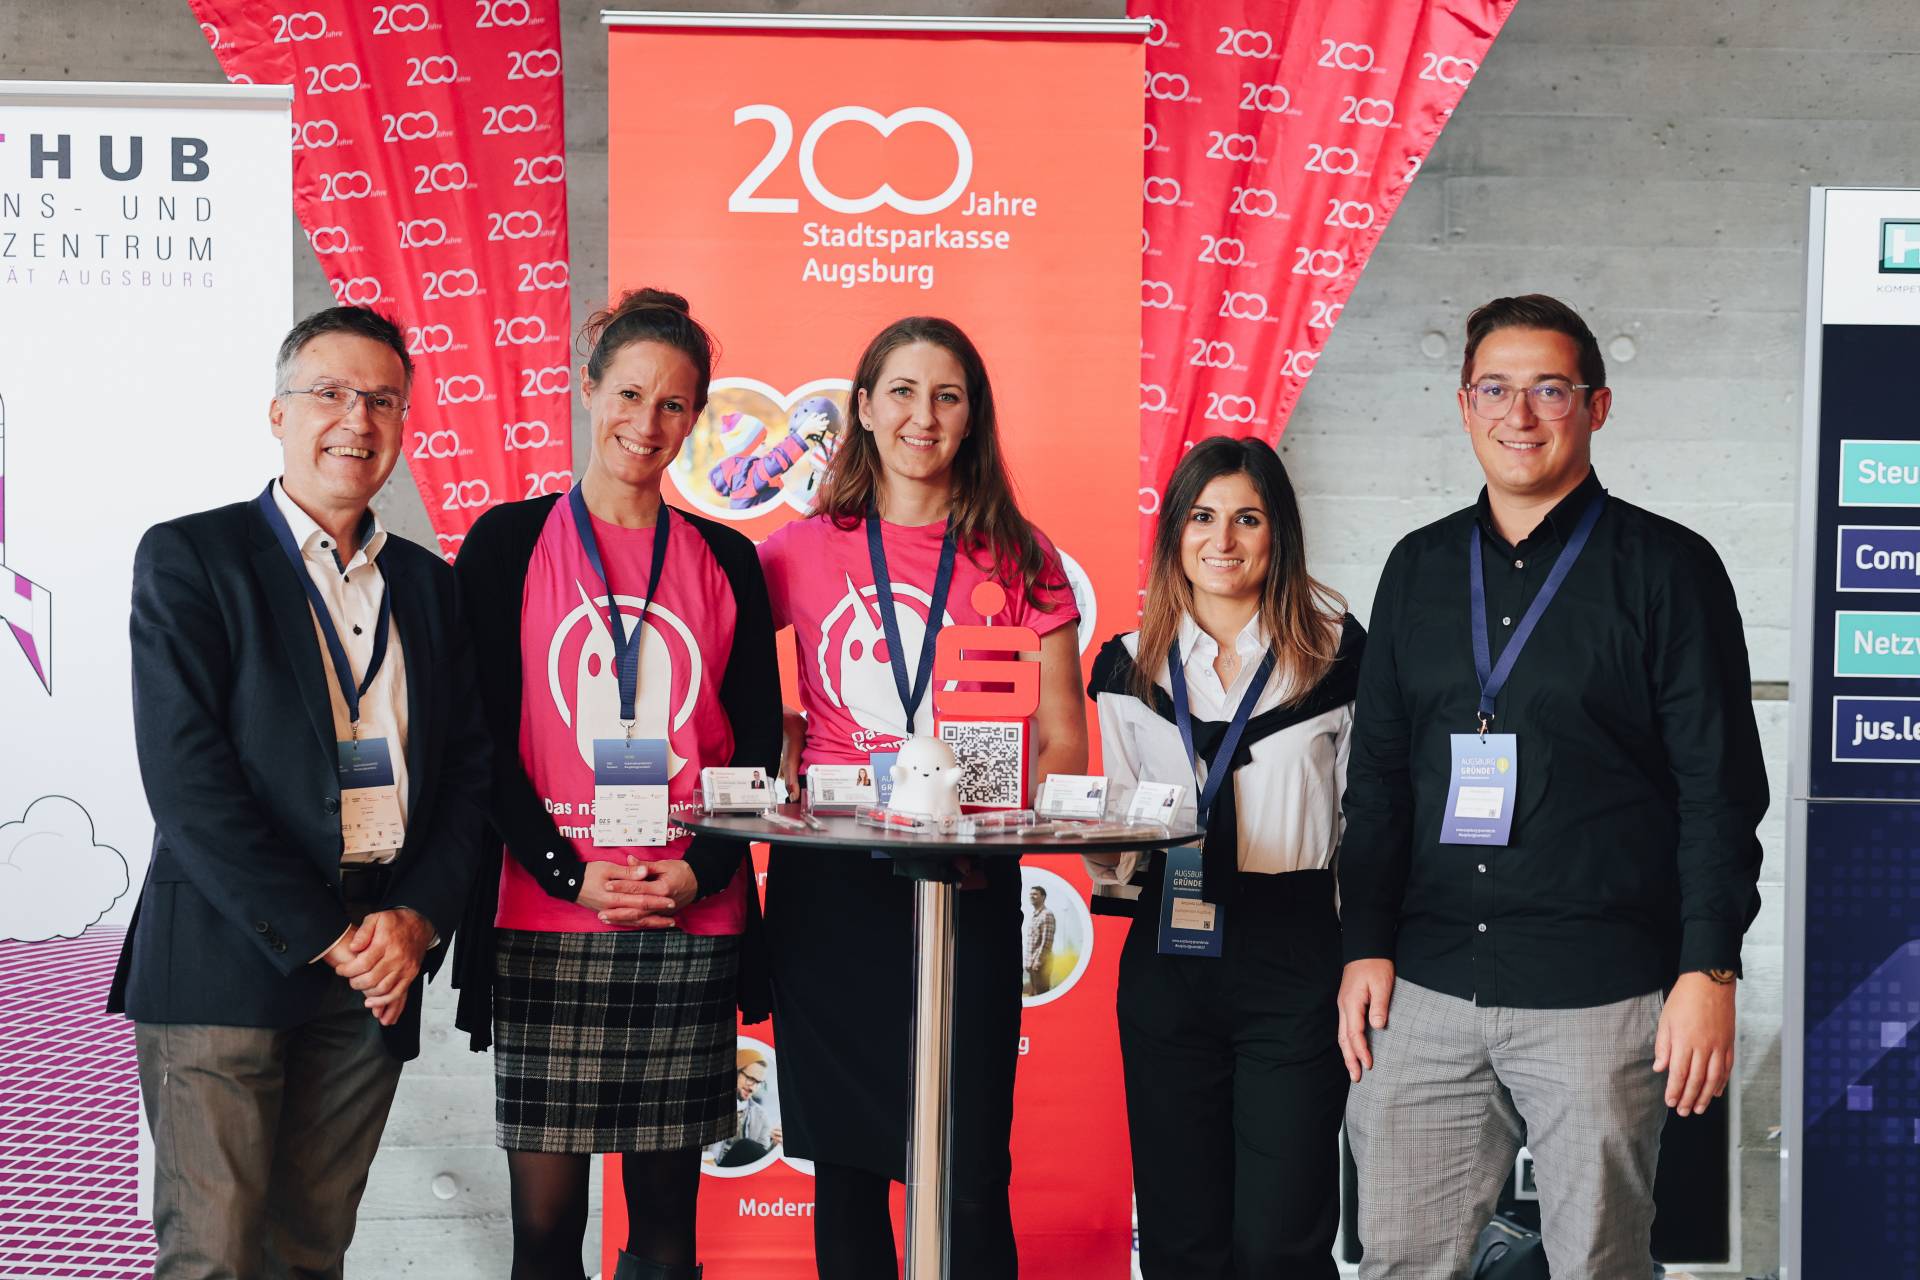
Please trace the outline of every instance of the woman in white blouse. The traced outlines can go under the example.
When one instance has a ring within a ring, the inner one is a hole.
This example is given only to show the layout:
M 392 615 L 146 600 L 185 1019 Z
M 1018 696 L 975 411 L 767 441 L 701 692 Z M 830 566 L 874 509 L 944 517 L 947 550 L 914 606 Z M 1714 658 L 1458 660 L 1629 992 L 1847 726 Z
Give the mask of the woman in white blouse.
M 1341 949 L 1333 870 L 1363 631 L 1336 594 L 1309 576 L 1296 498 L 1279 457 L 1261 441 L 1214 438 L 1193 447 L 1169 480 L 1154 541 L 1142 628 L 1106 643 L 1088 689 L 1097 702 L 1105 771 L 1119 796 L 1147 783 L 1183 787 L 1180 809 L 1209 831 L 1201 849 L 1088 857 L 1098 910 L 1134 916 L 1121 961 L 1118 1004 L 1144 1276 L 1189 1280 L 1333 1277 L 1338 1208 L 1337 1140 L 1348 1084 L 1335 1037 Z M 1176 911 L 1167 900 L 1170 863 L 1180 868 Z

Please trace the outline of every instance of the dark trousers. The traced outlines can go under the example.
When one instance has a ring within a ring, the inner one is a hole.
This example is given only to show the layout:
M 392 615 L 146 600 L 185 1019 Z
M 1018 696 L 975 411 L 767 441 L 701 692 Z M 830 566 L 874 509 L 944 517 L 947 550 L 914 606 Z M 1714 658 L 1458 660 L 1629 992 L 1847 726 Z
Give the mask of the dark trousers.
M 1338 1223 L 1338 1137 L 1349 1084 L 1337 1046 L 1335 1000 L 1343 964 L 1330 872 L 1299 872 L 1275 876 L 1240 874 L 1225 911 L 1223 955 L 1212 958 L 1158 955 L 1159 888 L 1147 888 L 1120 961 L 1118 1007 L 1137 1204 L 1141 1268 L 1148 1280 L 1331 1280 L 1338 1272 L 1331 1254 Z

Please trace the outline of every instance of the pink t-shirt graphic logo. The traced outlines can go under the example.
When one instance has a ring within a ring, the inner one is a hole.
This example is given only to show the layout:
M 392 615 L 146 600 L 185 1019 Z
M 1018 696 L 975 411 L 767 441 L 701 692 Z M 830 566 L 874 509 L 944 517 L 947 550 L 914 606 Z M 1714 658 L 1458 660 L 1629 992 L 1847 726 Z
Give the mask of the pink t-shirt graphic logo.
M 582 763 L 591 771 L 594 739 L 627 736 L 619 717 L 619 684 L 614 662 L 614 643 L 606 620 L 607 596 L 593 597 L 576 581 L 581 603 L 563 618 L 553 632 L 547 651 L 548 688 L 561 722 L 572 729 Z M 684 728 L 694 711 L 703 676 L 701 653 L 689 628 L 675 613 L 656 602 L 647 614 L 641 646 L 634 736 L 669 739 L 668 778 L 676 778 L 688 761 L 674 750 L 672 734 Z M 616 598 L 629 628 L 639 628 L 643 598 L 621 594 Z M 571 698 L 563 672 L 571 676 Z
M 898 734 L 902 712 L 874 586 L 858 587 L 844 574 L 845 593 L 823 620 L 816 655 L 823 691 L 832 704 L 843 709 L 863 728 L 880 733 Z M 910 583 L 896 582 L 893 586 L 901 641 L 908 671 L 916 671 L 926 632 L 926 615 L 931 606 L 931 595 Z M 922 703 L 912 730 L 920 735 L 932 732 L 933 716 L 930 698 Z M 943 626 L 954 624 L 951 612 L 944 615 Z M 909 600 L 916 607 L 900 607 Z

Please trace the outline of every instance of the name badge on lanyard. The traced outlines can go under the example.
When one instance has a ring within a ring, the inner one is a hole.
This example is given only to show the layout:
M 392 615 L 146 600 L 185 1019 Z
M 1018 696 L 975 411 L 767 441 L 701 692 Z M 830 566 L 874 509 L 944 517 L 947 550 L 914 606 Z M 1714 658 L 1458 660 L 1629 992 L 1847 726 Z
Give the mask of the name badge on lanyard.
M 1157 949 L 1160 954 L 1188 956 L 1216 957 L 1221 954 L 1224 918 L 1223 909 L 1217 904 L 1205 902 L 1201 897 L 1204 880 L 1201 850 L 1193 844 L 1168 848 L 1166 855 Z
M 1491 732 L 1498 698 L 1539 621 L 1582 552 L 1603 509 L 1606 497 L 1603 492 L 1589 504 L 1495 665 L 1492 661 L 1483 566 L 1483 537 L 1476 521 L 1469 540 L 1470 608 L 1475 665 L 1480 687 L 1477 733 L 1450 734 L 1450 785 L 1438 843 L 1504 846 L 1510 841 L 1516 803 L 1520 759 L 1516 734 Z
M 649 578 L 638 621 L 630 633 L 599 549 L 580 484 L 574 486 L 567 497 L 580 545 L 605 592 L 624 737 L 594 739 L 594 846 L 599 847 L 658 846 L 668 843 L 668 744 L 663 724 L 659 737 L 635 737 L 639 653 L 650 608 L 657 595 L 669 540 L 669 507 L 662 501 L 654 530 Z
M 350 739 L 336 743 L 336 776 L 341 793 L 340 808 L 343 858 L 359 859 L 370 853 L 399 849 L 404 842 L 404 827 L 389 742 L 385 737 L 363 738 L 360 733 L 361 703 L 384 664 L 389 645 L 391 598 L 382 574 L 382 589 L 366 673 L 357 680 L 333 619 L 269 487 L 258 500 L 261 511 L 302 586 L 323 639 L 350 722 Z
M 343 856 L 352 857 L 383 850 L 397 850 L 404 841 L 404 827 L 388 739 L 384 738 L 354 739 L 337 743 L 337 761 L 341 798 Z
M 1237 831 L 1214 831 L 1213 824 L 1224 788 L 1232 785 L 1232 761 L 1248 723 L 1277 663 L 1274 652 L 1269 648 L 1235 710 L 1224 735 L 1207 766 L 1204 784 L 1199 779 L 1200 758 L 1196 745 L 1182 656 L 1177 639 L 1170 648 L 1168 670 L 1177 727 L 1198 787 L 1197 817 L 1208 832 L 1205 847 L 1184 846 L 1167 850 L 1158 951 L 1165 955 L 1219 956 L 1224 927 L 1224 905 L 1206 899 L 1206 846 L 1214 846 L 1215 875 L 1237 868 Z M 1225 840 L 1234 853 L 1222 868 L 1216 841 Z
M 870 506 L 865 522 L 870 562 L 891 670 L 904 714 L 904 737 L 913 737 L 917 713 L 929 690 L 938 634 L 943 627 L 954 570 L 957 548 L 950 521 L 943 539 L 916 671 L 910 684 L 883 539 L 882 524 L 876 507 Z M 892 784 L 891 768 L 897 757 L 897 749 L 869 752 L 869 762 L 881 807 L 890 803 Z

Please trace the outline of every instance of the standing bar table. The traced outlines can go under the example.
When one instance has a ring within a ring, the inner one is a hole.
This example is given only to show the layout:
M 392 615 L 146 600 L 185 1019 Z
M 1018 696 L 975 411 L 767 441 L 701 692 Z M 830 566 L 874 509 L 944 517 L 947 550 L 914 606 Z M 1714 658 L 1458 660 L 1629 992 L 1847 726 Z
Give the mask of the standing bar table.
M 889 854 L 900 873 L 915 881 L 913 1007 L 910 1065 L 911 1078 L 907 1152 L 905 1280 L 949 1280 L 948 1258 L 950 1049 L 953 982 L 955 858 L 1132 851 L 1188 843 L 1204 835 L 1197 827 L 1155 827 L 1151 833 L 1104 837 L 1066 836 L 1042 832 L 996 831 L 975 835 L 909 831 L 863 825 L 850 815 L 814 813 L 815 828 L 806 826 L 802 806 L 789 804 L 769 810 L 785 822 L 756 813 L 713 813 L 675 819 L 698 834 L 778 843 L 831 856 Z

